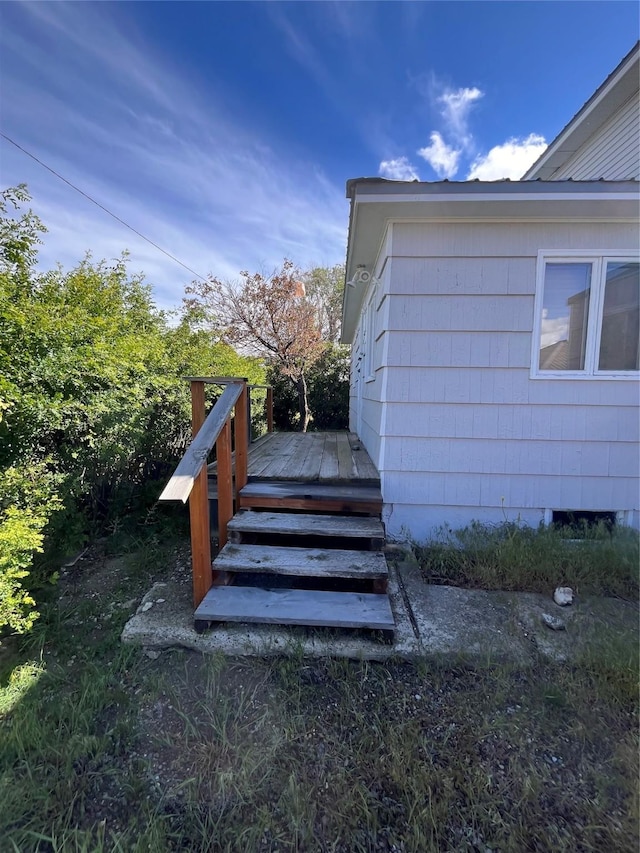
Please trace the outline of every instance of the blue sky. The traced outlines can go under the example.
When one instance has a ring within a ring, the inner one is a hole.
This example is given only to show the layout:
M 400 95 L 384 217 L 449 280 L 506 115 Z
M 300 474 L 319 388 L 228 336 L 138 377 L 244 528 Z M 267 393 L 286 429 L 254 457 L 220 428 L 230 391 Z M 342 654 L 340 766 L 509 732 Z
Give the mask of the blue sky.
M 519 177 L 639 38 L 636 2 L 607 2 L 169 3 L 0 3 L 0 124 L 2 131 L 197 272 L 234 279 L 241 269 L 270 271 L 286 256 L 303 267 L 343 262 L 349 213 L 344 191 L 347 178 L 377 175 L 420 180 Z M 49 228 L 41 254 L 41 266 L 73 265 L 90 249 L 96 258 L 115 258 L 124 247 L 131 251 L 131 269 L 144 271 L 161 307 L 176 305 L 193 276 L 99 210 L 8 143 L 0 139 L 0 181 L 4 187 L 26 181 L 33 196 L 33 207 Z

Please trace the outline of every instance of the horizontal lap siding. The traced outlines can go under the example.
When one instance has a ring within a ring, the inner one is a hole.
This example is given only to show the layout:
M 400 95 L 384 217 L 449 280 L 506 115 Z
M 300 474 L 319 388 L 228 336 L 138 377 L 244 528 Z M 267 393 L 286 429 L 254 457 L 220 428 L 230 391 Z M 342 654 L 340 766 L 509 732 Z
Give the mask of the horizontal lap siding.
M 596 408 L 587 405 L 561 406 L 550 404 L 539 405 L 500 403 L 451 404 L 439 402 L 426 406 L 420 404 L 390 405 L 387 412 L 386 429 L 387 441 L 446 438 L 455 439 L 496 439 L 510 441 L 629 442 L 634 443 L 640 441 L 640 423 L 637 406 L 600 406 Z M 406 425 L 408 421 L 415 425 L 411 436 L 406 436 Z
M 633 380 L 615 381 L 592 379 L 529 379 L 529 368 L 507 368 L 486 366 L 476 367 L 421 367 L 394 365 L 388 368 L 388 387 L 387 400 L 391 403 L 529 404 L 537 405 L 560 404 L 570 407 L 578 406 L 601 407 L 639 406 L 639 387 Z M 389 351 L 403 352 L 403 342 L 396 345 L 391 334 Z M 394 406 L 390 405 L 388 417 L 392 417 Z M 399 415 L 404 422 L 405 416 Z
M 610 180 L 635 179 L 640 178 L 640 105 L 635 94 L 611 119 L 604 127 L 600 128 L 596 134 L 584 144 L 572 159 L 554 175 L 554 179 L 572 178 L 576 180 L 584 180 L 604 178 Z
M 364 376 L 365 354 L 361 342 L 361 328 L 359 328 L 354 339 L 351 356 L 351 371 L 349 425 L 351 431 L 357 433 L 373 462 L 379 469 L 382 438 L 382 420 L 383 416 L 382 387 L 384 376 L 381 366 L 383 357 L 384 340 L 385 334 L 375 330 L 376 338 L 368 343 L 374 348 L 373 364 L 374 368 L 373 378 Z M 358 384 L 361 389 L 361 399 L 358 403 Z M 360 418 L 358 418 L 358 405 L 360 406 Z
M 493 522 L 516 517 L 533 524 L 540 522 L 544 509 L 625 510 L 638 508 L 638 384 L 632 381 L 529 379 L 537 255 L 539 249 L 630 250 L 638 246 L 636 225 L 571 223 L 404 224 L 394 225 L 385 321 L 385 401 L 381 472 L 387 528 L 391 536 L 408 531 L 422 539 L 441 523 L 468 524 L 473 518 Z
M 447 506 L 469 507 L 469 521 L 475 518 L 477 507 L 506 509 L 513 518 L 513 511 L 523 508 L 541 511 L 546 508 L 577 508 L 607 511 L 634 507 L 637 500 L 637 485 L 631 477 L 618 480 L 600 477 L 533 476 L 520 474 L 497 474 L 490 476 L 478 473 L 431 472 L 427 478 L 422 471 L 403 471 L 399 472 L 384 472 L 383 488 L 398 495 L 398 504 L 440 508 L 443 522 L 447 520 Z M 500 515 L 496 514 L 495 520 L 500 520 Z
M 450 271 L 437 286 L 437 291 L 430 289 L 421 292 L 468 292 L 478 292 L 476 282 L 481 279 L 484 283 L 482 293 L 505 293 L 505 281 L 520 279 L 520 292 L 535 293 L 535 280 L 530 278 L 539 249 L 578 249 L 593 250 L 598 248 L 627 250 L 638 246 L 638 229 L 636 223 L 590 222 L 580 223 L 488 222 L 464 224 L 432 223 L 404 223 L 394 225 L 393 231 L 391 267 L 391 290 L 395 293 L 405 292 L 405 276 L 418 275 L 425 284 L 425 267 L 431 267 L 431 281 L 435 271 L 447 269 L 440 264 L 447 259 L 461 262 L 456 284 L 455 265 L 448 265 Z M 472 273 L 474 263 L 467 263 L 468 259 L 482 260 L 484 270 Z

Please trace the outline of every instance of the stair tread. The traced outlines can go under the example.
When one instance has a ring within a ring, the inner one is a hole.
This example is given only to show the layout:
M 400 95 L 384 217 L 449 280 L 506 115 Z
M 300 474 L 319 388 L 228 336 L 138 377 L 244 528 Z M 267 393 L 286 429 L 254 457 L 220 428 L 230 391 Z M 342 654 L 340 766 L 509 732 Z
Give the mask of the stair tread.
M 314 535 L 359 538 L 384 538 L 384 528 L 381 521 L 375 518 L 350 516 L 320 515 L 301 513 L 271 512 L 254 512 L 250 510 L 241 510 L 228 522 L 228 530 L 242 532 Z
M 248 482 L 239 493 L 243 496 L 250 497 L 274 497 L 278 498 L 295 497 L 306 497 L 317 500 L 348 499 L 352 501 L 363 501 L 382 500 L 381 489 L 371 486 L 349 485 L 339 485 L 321 482 L 313 483 L 300 483 L 283 481 L 261 482 Z
M 387 577 L 388 571 L 386 560 L 381 552 L 334 549 L 327 549 L 234 544 L 227 543 L 217 556 L 214 562 L 215 569 L 230 572 L 251 572 L 297 576 L 369 579 L 381 579 Z
M 288 589 L 266 589 L 255 587 L 221 586 L 211 588 L 195 612 L 194 620 L 244 622 L 253 623 L 393 630 L 394 620 L 388 597 L 384 594 Z

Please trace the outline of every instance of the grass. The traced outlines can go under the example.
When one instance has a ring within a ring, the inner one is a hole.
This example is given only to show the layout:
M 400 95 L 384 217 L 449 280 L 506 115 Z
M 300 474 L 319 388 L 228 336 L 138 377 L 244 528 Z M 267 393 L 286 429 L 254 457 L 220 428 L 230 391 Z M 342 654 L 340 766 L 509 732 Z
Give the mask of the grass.
M 324 851 L 336 853 L 470 851 L 636 851 L 638 840 L 637 644 L 613 637 L 609 646 L 590 649 L 572 666 L 540 661 L 527 670 L 504 665 L 483 668 L 427 662 L 378 664 L 331 659 L 316 662 L 295 654 L 287 658 L 235 660 L 173 650 L 154 660 L 118 642 L 126 613 L 106 605 L 140 592 L 150 582 L 149 553 L 137 559 L 89 563 L 63 582 L 63 609 L 53 607 L 28 645 L 0 658 L 0 851 L 92 851 L 243 851 Z M 96 596 L 96 577 L 102 570 L 104 593 Z
M 414 545 L 414 550 L 425 579 L 429 582 L 498 590 L 512 590 L 548 593 L 558 586 L 570 586 L 579 593 L 612 596 L 637 601 L 639 596 L 640 539 L 637 531 L 621 527 L 610 532 L 604 525 L 572 531 L 542 526 L 536 529 L 510 522 L 499 525 L 476 524 L 455 531 L 444 527 L 430 542 Z

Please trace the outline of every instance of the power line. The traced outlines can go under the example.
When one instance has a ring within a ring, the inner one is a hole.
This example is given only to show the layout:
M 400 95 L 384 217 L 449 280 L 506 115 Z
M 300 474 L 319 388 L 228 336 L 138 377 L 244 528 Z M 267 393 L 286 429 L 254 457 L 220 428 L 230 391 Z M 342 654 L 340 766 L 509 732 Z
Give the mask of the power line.
M 114 219 L 176 263 L 201 280 L 206 281 L 207 279 L 192 269 L 180 260 L 134 228 L 99 202 L 57 172 L 4 133 L 0 131 L 0 136 L 13 145 L 29 157 L 65 183 Z

